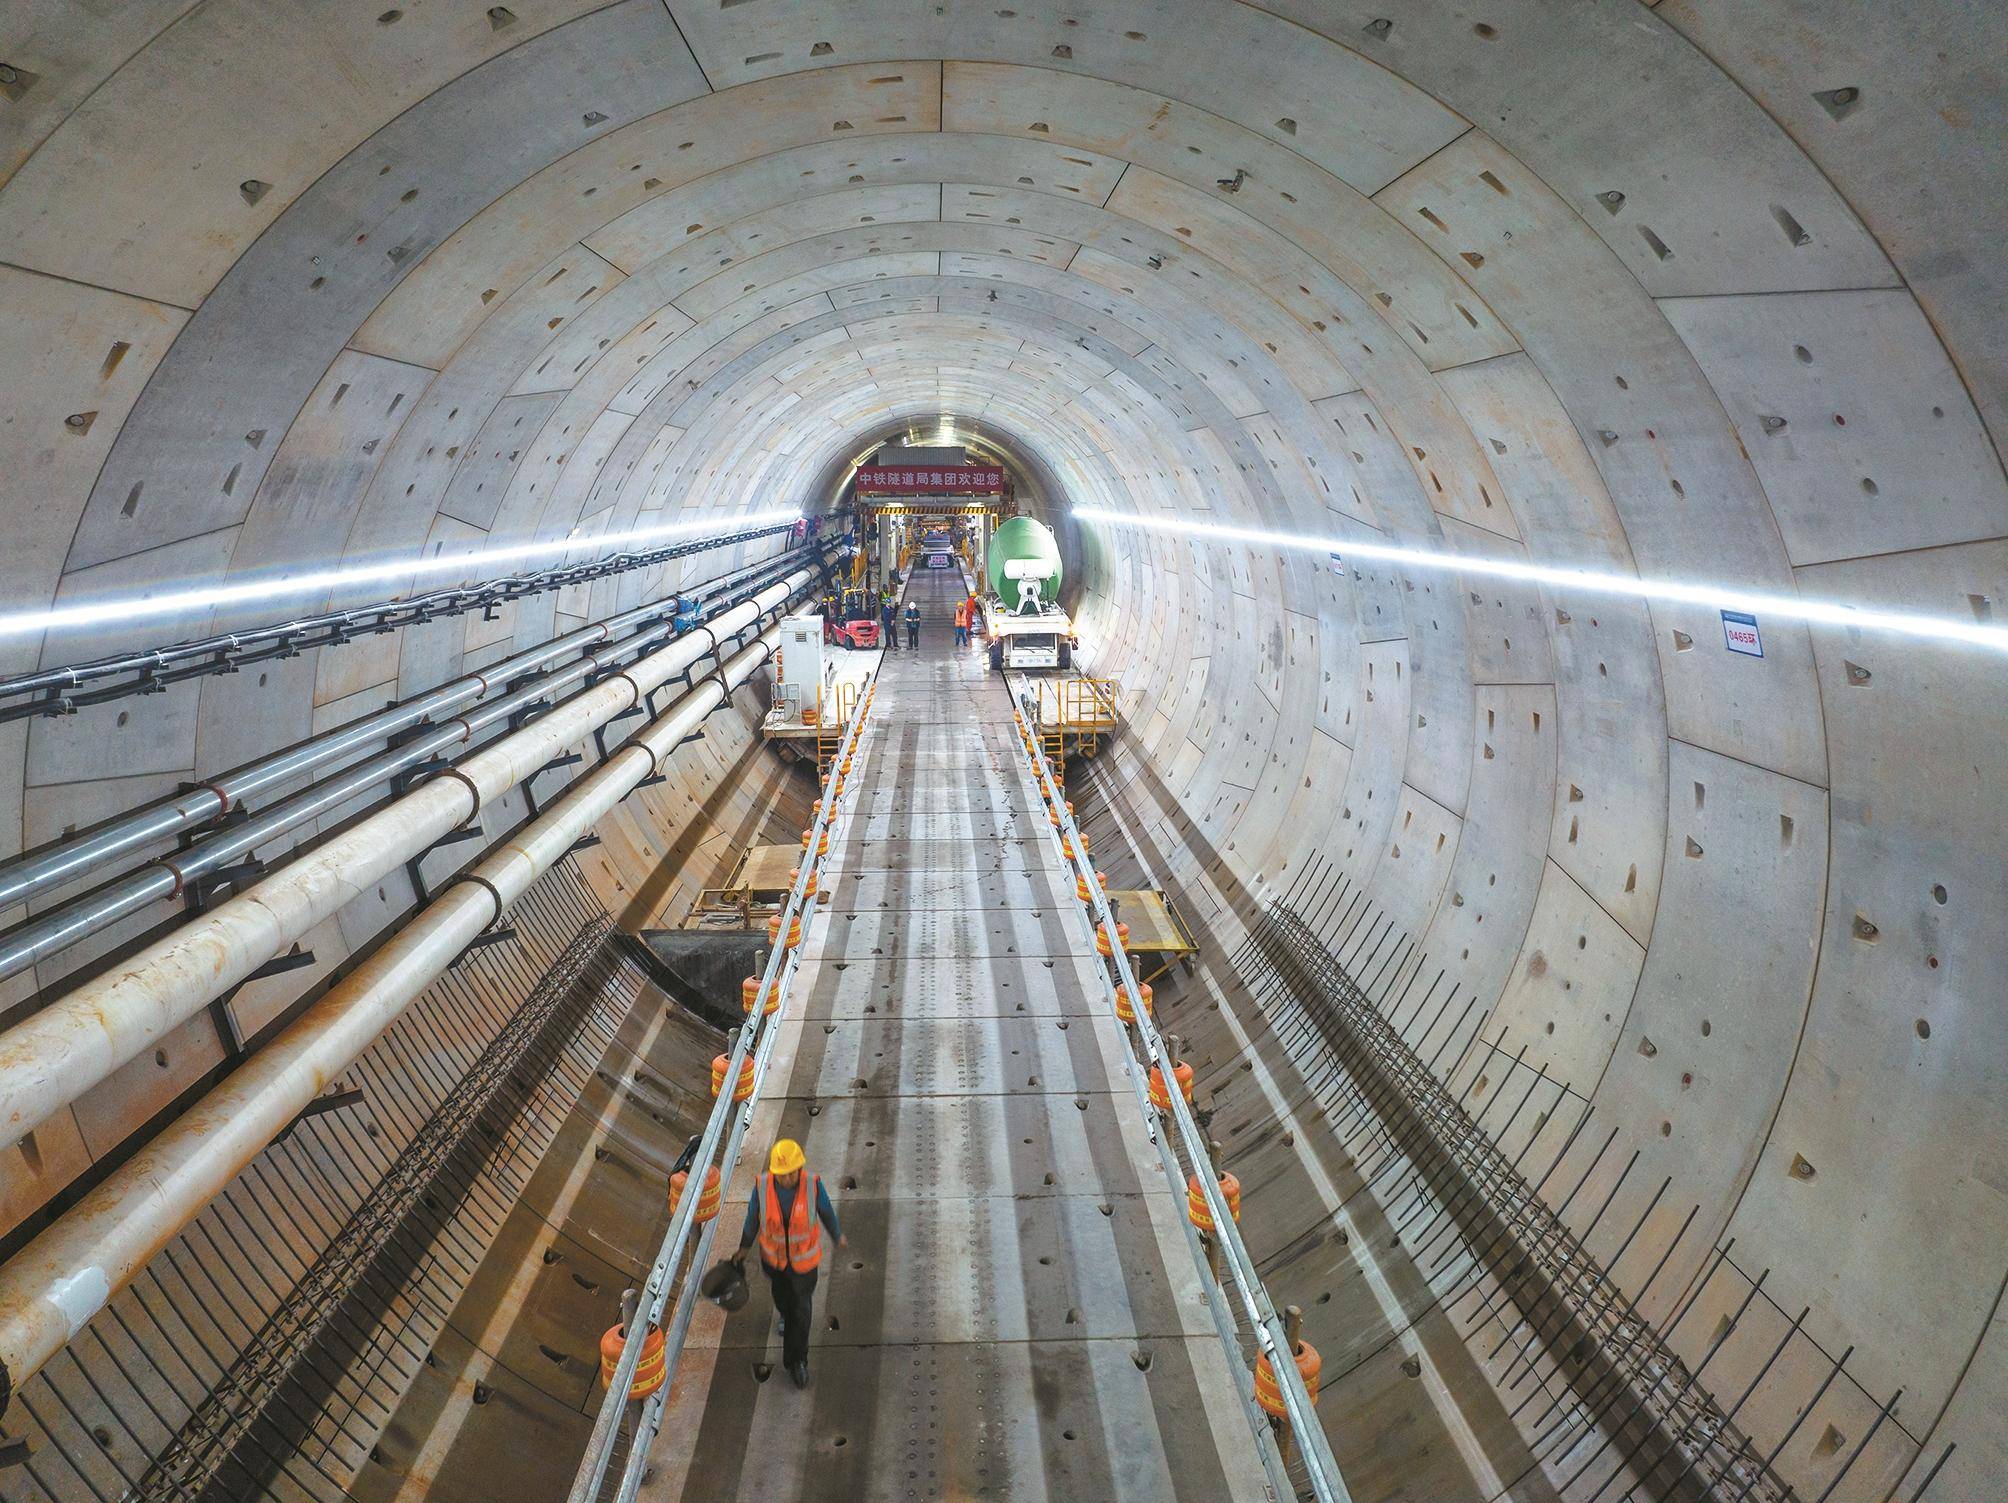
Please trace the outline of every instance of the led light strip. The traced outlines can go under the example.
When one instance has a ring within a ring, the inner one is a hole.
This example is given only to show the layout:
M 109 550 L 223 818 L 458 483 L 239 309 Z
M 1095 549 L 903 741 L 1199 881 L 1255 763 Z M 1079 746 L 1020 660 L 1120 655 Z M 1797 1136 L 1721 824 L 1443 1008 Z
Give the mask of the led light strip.
M 267 577 L 239 584 L 177 589 L 160 594 L 109 598 L 39 610 L 0 613 L 0 637 L 115 622 L 120 624 L 308 594 L 357 584 L 492 569 L 494 565 L 520 560 L 577 554 L 582 559 L 632 544 L 716 529 L 735 530 L 793 521 L 800 513 L 793 509 L 776 509 L 740 515 L 723 515 L 621 530 L 592 536 L 536 540 L 476 551 Z
M 1523 563 L 1380 543 L 1262 530 L 1139 515 L 1100 508 L 1072 507 L 1075 520 L 1175 535 L 1325 554 L 1348 560 L 1368 559 L 1477 577 L 1499 578 L 1574 590 L 1745 613 L 1814 624 L 1886 631 L 1921 638 L 1955 642 L 2008 653 L 2008 628 L 1975 625 L 1940 616 L 1887 610 L 1744 589 L 1723 584 L 1695 584 L 1608 572 Z

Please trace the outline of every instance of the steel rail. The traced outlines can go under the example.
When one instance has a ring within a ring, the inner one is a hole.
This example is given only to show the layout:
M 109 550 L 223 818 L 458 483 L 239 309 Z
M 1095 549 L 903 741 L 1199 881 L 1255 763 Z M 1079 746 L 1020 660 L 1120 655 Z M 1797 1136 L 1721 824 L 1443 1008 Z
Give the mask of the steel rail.
M 169 933 L 106 974 L 74 988 L 0 1036 L 0 1147 L 11 1146 L 46 1119 L 172 1030 L 404 862 L 478 819 L 483 807 L 501 796 L 710 654 L 718 641 L 787 604 L 814 580 L 814 572 L 805 568 L 719 616 L 710 626 L 685 634 L 439 772 L 244 891 Z
M 1150 1013 L 1142 1005 L 1138 981 L 1117 938 L 1118 922 L 1067 803 L 1063 782 L 1053 778 L 1036 728 L 1023 715 L 1023 705 L 1013 705 L 1032 744 L 1026 756 L 1040 776 L 1054 784 L 1053 811 L 1058 818 L 1051 831 L 1081 881 L 1090 889 L 1092 911 L 1110 938 L 1111 960 L 1130 996 L 1139 1000 L 1132 1009 L 1147 1061 L 1162 1071 L 1171 1115 L 1214 1224 L 1213 1236 L 1263 1355 L 1268 1358 L 1315 1496 L 1322 1503 L 1351 1503 L 1351 1497 L 1301 1377 L 1283 1323 L 1271 1303 L 1227 1205 L 1210 1160 L 1207 1143 L 1175 1079 L 1168 1054 Z M 1103 972 L 1105 998 L 1113 1013 L 1116 993 Z
M 155 693 L 192 678 L 238 671 L 247 664 L 294 656 L 306 650 L 478 610 L 485 613 L 516 600 L 726 546 L 770 537 L 798 525 L 787 521 L 724 535 L 616 554 L 595 561 L 449 587 L 414 596 L 293 619 L 245 631 L 187 640 L 143 652 L 118 654 L 73 665 L 0 679 L 0 723 L 35 716 L 55 716 L 136 694 Z M 124 675 L 126 682 L 100 683 Z
M 705 678 L 587 775 L 572 784 L 548 810 L 492 849 L 335 987 L 0 1268 L 0 1406 L 67 1344 L 178 1234 L 440 975 L 591 828 L 670 757 L 683 739 L 769 659 L 779 634 L 772 629 Z
M 721 590 L 731 590 L 809 552 L 795 549 L 672 596 L 624 611 L 501 660 L 482 671 L 463 674 L 445 684 L 233 770 L 192 785 L 176 795 L 133 810 L 99 828 L 47 848 L 0 862 L 0 910 L 35 898 L 50 889 L 122 855 L 219 818 L 244 799 L 352 755 L 387 738 L 485 697 L 490 689 L 609 640 L 613 635 L 671 619 Z M 684 551 L 693 552 L 746 540 L 746 534 L 689 545 Z
M 16 882 L 0 875 L 0 906 L 131 849 L 220 818 L 250 793 L 351 753 L 361 745 L 432 725 L 430 730 L 398 741 L 394 748 L 313 784 L 243 822 L 218 831 L 193 847 L 163 856 L 0 935 L 0 980 L 18 974 L 156 901 L 191 892 L 216 872 L 332 808 L 451 750 L 469 745 L 477 732 L 541 705 L 572 685 L 617 671 L 623 660 L 661 640 L 670 627 L 674 600 L 625 612 L 357 722 L 314 740 L 143 810 L 27 862 Z M 579 658 L 504 696 L 482 701 L 493 685 L 510 683 L 576 651 Z M 751 571 L 760 580 L 800 562 L 792 553 Z M 481 704 L 445 721 L 440 716 L 475 701 Z M 602 646 L 631 625 L 642 629 Z
M 657 1431 L 690 1322 L 695 1293 L 688 1275 L 707 1252 L 714 1222 L 706 1223 L 690 1259 L 691 1233 L 707 1170 L 717 1162 L 722 1189 L 734 1170 L 787 1005 L 788 990 L 799 967 L 800 947 L 771 946 L 755 1008 L 728 1053 L 724 1085 L 706 1121 L 682 1196 L 647 1276 L 620 1358 L 609 1381 L 567 1503 L 599 1503 L 644 1344 L 635 1334 L 659 1327 L 680 1267 L 687 1264 L 675 1328 L 664 1337 L 664 1383 L 642 1406 L 616 1497 L 630 1503 L 639 1488 L 652 1438 Z M 835 782 L 863 739 L 876 668 L 862 682 L 858 704 L 822 787 L 821 807 L 810 826 L 810 845 L 780 913 L 782 933 L 799 914 L 805 929 L 820 898 L 804 891 L 821 858 L 815 854 L 838 814 Z M 744 1063 L 751 1058 L 754 1068 L 754 1090 L 738 1111 L 732 1095 Z M 778 1008 L 769 1014 L 765 1005 L 770 988 L 777 988 Z

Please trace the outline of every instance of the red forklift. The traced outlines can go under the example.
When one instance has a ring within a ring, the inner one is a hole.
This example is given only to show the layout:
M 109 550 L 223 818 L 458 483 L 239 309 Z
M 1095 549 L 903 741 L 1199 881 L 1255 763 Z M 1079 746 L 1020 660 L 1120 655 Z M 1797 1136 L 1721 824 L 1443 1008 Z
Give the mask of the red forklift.
M 840 598 L 834 621 L 828 625 L 829 639 L 852 649 L 876 649 L 880 644 L 880 624 L 877 599 L 869 589 L 853 588 L 845 591 Z

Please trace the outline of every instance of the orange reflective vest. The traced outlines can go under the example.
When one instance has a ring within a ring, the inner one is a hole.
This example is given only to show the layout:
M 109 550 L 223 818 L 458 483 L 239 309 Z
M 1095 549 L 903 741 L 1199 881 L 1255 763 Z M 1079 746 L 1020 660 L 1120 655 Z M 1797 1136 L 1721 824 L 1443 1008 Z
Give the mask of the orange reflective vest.
M 778 1194 L 772 1173 L 759 1176 L 759 1192 L 763 1206 L 759 1243 L 763 1262 L 773 1268 L 807 1272 L 818 1267 L 821 1254 L 821 1227 L 816 1211 L 820 1182 L 819 1177 L 804 1173 L 797 1186 L 792 1208 L 784 1226 Z

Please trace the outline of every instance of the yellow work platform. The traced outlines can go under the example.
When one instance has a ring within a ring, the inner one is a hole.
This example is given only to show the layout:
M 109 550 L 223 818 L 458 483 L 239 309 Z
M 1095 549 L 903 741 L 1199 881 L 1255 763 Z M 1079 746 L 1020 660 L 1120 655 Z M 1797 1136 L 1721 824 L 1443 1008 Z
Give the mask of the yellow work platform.
M 1147 982 L 1164 973 L 1174 963 L 1198 954 L 1199 947 L 1193 934 L 1165 892 L 1160 889 L 1105 890 L 1119 922 L 1128 926 L 1129 935 L 1124 947 L 1131 955 L 1156 957 L 1156 964 L 1138 979 Z
M 762 926 L 770 913 L 779 909 L 792 885 L 791 872 L 800 866 L 802 851 L 797 845 L 755 845 L 747 847 L 724 886 L 703 890 L 679 927 L 687 931 L 728 931 Z
M 1095 756 L 1105 738 L 1112 737 L 1119 723 L 1118 698 L 1121 684 L 1116 680 L 1075 676 L 1031 682 L 1033 719 L 1047 756 L 1059 762 L 1072 755 Z

